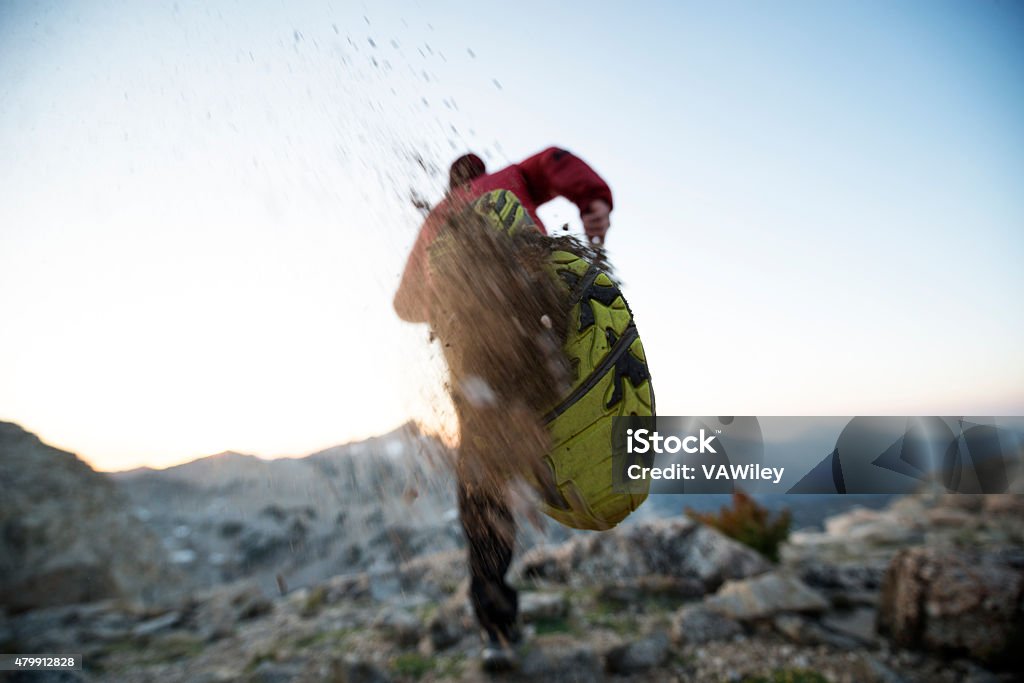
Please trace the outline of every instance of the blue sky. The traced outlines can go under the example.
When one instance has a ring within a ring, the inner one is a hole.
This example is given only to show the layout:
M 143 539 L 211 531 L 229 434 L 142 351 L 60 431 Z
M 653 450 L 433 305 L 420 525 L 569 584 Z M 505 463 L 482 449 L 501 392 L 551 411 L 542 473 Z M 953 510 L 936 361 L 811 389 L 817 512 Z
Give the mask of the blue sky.
M 436 199 L 443 177 L 423 172 L 414 153 L 440 169 L 467 148 L 482 152 L 496 168 L 554 143 L 576 151 L 610 180 L 617 201 L 608 245 L 643 334 L 663 414 L 1022 414 L 1024 408 L 1024 329 L 1019 302 L 1024 286 L 1024 6 L 1007 2 L 557 4 L 364 3 L 125 3 L 0 3 L 0 297 L 6 313 L 0 344 L 0 419 L 15 420 L 104 469 L 175 462 L 230 448 L 269 456 L 295 454 L 384 431 L 412 416 L 433 425 L 451 425 L 439 387 L 444 373 L 423 329 L 397 322 L 388 305 L 419 220 L 407 201 L 410 188 Z M 577 224 L 574 206 L 556 200 L 541 213 L 550 226 Z

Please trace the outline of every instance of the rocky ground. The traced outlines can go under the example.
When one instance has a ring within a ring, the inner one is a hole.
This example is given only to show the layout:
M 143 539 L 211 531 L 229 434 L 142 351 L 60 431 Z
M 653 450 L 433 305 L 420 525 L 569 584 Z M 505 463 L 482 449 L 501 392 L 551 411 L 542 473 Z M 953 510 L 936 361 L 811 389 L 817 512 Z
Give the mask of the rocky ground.
M 529 634 L 518 672 L 492 678 L 509 681 L 975 681 L 1019 681 L 1024 573 L 1024 500 L 1019 496 L 921 496 L 901 498 L 882 511 L 856 509 L 830 519 L 822 532 L 795 534 L 777 566 L 708 528 L 682 518 L 650 521 L 530 550 L 515 564 L 515 582 L 523 589 L 522 610 Z M 488 681 L 475 659 L 480 643 L 467 605 L 463 559 L 457 550 L 406 561 L 391 569 L 340 576 L 270 599 L 251 581 L 216 588 L 156 607 L 113 601 L 34 610 L 2 620 L 0 634 L 4 651 L 84 652 L 86 670 L 64 681 Z

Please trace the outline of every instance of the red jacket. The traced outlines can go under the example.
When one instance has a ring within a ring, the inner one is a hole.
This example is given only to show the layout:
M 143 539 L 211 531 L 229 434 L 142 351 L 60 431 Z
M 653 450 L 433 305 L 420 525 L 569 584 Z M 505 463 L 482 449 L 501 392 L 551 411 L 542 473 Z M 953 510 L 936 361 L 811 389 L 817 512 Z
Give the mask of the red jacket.
M 427 266 L 427 250 L 443 226 L 453 202 L 465 202 L 492 190 L 503 189 L 514 193 L 542 232 L 547 232 L 536 211 L 539 206 L 559 196 L 567 198 L 579 207 L 581 214 L 586 211 L 592 201 L 600 199 L 613 206 L 610 188 L 590 166 L 567 150 L 551 147 L 519 163 L 477 178 L 453 192 L 434 208 L 425 220 L 407 261 L 400 285 L 394 299 L 394 308 L 401 319 L 411 322 L 429 322 L 429 270 Z

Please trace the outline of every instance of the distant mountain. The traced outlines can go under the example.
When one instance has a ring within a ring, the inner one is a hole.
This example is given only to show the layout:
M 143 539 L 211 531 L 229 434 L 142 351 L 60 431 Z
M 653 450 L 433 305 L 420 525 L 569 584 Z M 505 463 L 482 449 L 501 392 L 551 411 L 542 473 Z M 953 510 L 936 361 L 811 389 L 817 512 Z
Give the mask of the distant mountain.
M 104 475 L 96 472 L 74 454 L 50 447 L 14 423 L 0 422 L 0 599 L 0 605 L 13 612 L 35 607 L 81 602 L 113 597 L 148 598 L 172 591 L 180 584 L 180 578 L 170 571 L 165 550 L 151 532 L 130 513 L 131 506 L 126 496 Z
M 401 559 L 426 552 L 455 548 L 461 541 L 455 510 L 454 486 L 443 462 L 451 454 L 436 439 L 422 434 L 413 424 L 406 424 L 393 432 L 361 442 L 333 447 L 301 458 L 264 459 L 229 451 L 162 470 L 140 469 L 109 475 L 134 504 L 134 513 L 162 538 L 172 563 L 187 575 L 193 586 L 207 586 L 242 578 L 255 578 L 266 592 L 309 584 L 337 574 L 363 570 L 386 571 Z
M 189 462 L 162 469 L 158 469 L 146 466 L 125 470 L 111 472 L 107 474 L 122 480 L 157 472 L 172 473 L 181 473 L 187 478 L 194 478 L 208 472 L 235 465 L 243 465 L 261 459 L 256 456 L 229 451 L 203 457 Z
M 185 574 L 192 586 L 201 587 L 244 578 L 256 579 L 265 592 L 311 585 L 336 575 L 367 571 L 384 575 L 409 558 L 461 547 L 463 538 L 457 515 L 455 486 L 448 463 L 453 453 L 432 436 L 422 434 L 412 422 L 389 433 L 359 442 L 332 447 L 304 457 L 267 460 L 230 451 L 162 470 L 140 469 L 110 475 L 135 506 L 134 513 L 161 537 L 173 564 Z M 518 539 L 522 545 L 566 538 L 571 533 L 558 525 L 542 523 L 523 526 Z

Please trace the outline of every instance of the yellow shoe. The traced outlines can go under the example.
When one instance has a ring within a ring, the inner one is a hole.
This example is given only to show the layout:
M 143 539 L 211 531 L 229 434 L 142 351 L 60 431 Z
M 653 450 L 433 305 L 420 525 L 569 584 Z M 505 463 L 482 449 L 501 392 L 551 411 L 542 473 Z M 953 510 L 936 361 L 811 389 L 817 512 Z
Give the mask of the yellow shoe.
M 614 416 L 654 416 L 654 396 L 644 351 L 632 314 L 615 280 L 591 259 L 593 253 L 582 247 L 579 254 L 555 247 L 558 241 L 546 237 L 552 247 L 546 268 L 571 304 L 563 350 L 573 370 L 568 392 L 545 410 L 544 421 L 553 445 L 543 460 L 551 471 L 554 487 L 541 485 L 537 479 L 531 482 L 541 495 L 543 512 L 561 523 L 574 528 L 604 530 L 615 526 L 643 503 L 647 496 L 647 487 L 641 493 L 618 493 L 612 490 L 612 425 Z M 523 232 L 538 230 L 514 193 L 499 189 L 482 195 L 470 207 L 500 233 L 513 237 Z M 445 268 L 445 254 L 454 254 L 455 234 L 442 234 L 431 248 L 432 263 L 439 269 Z M 448 268 L 458 264 L 448 258 Z
M 543 504 L 545 513 L 569 527 L 604 530 L 613 527 L 641 505 L 648 495 L 646 489 L 641 493 L 617 493 L 612 490 L 612 421 L 617 416 L 653 416 L 655 410 L 653 389 L 643 347 L 630 310 L 615 281 L 598 266 L 579 256 L 566 251 L 553 251 L 550 260 L 552 272 L 562 280 L 573 303 L 563 349 L 575 369 L 572 390 L 544 416 L 553 444 L 545 459 L 553 472 L 556 485 L 564 500 L 562 505 Z

